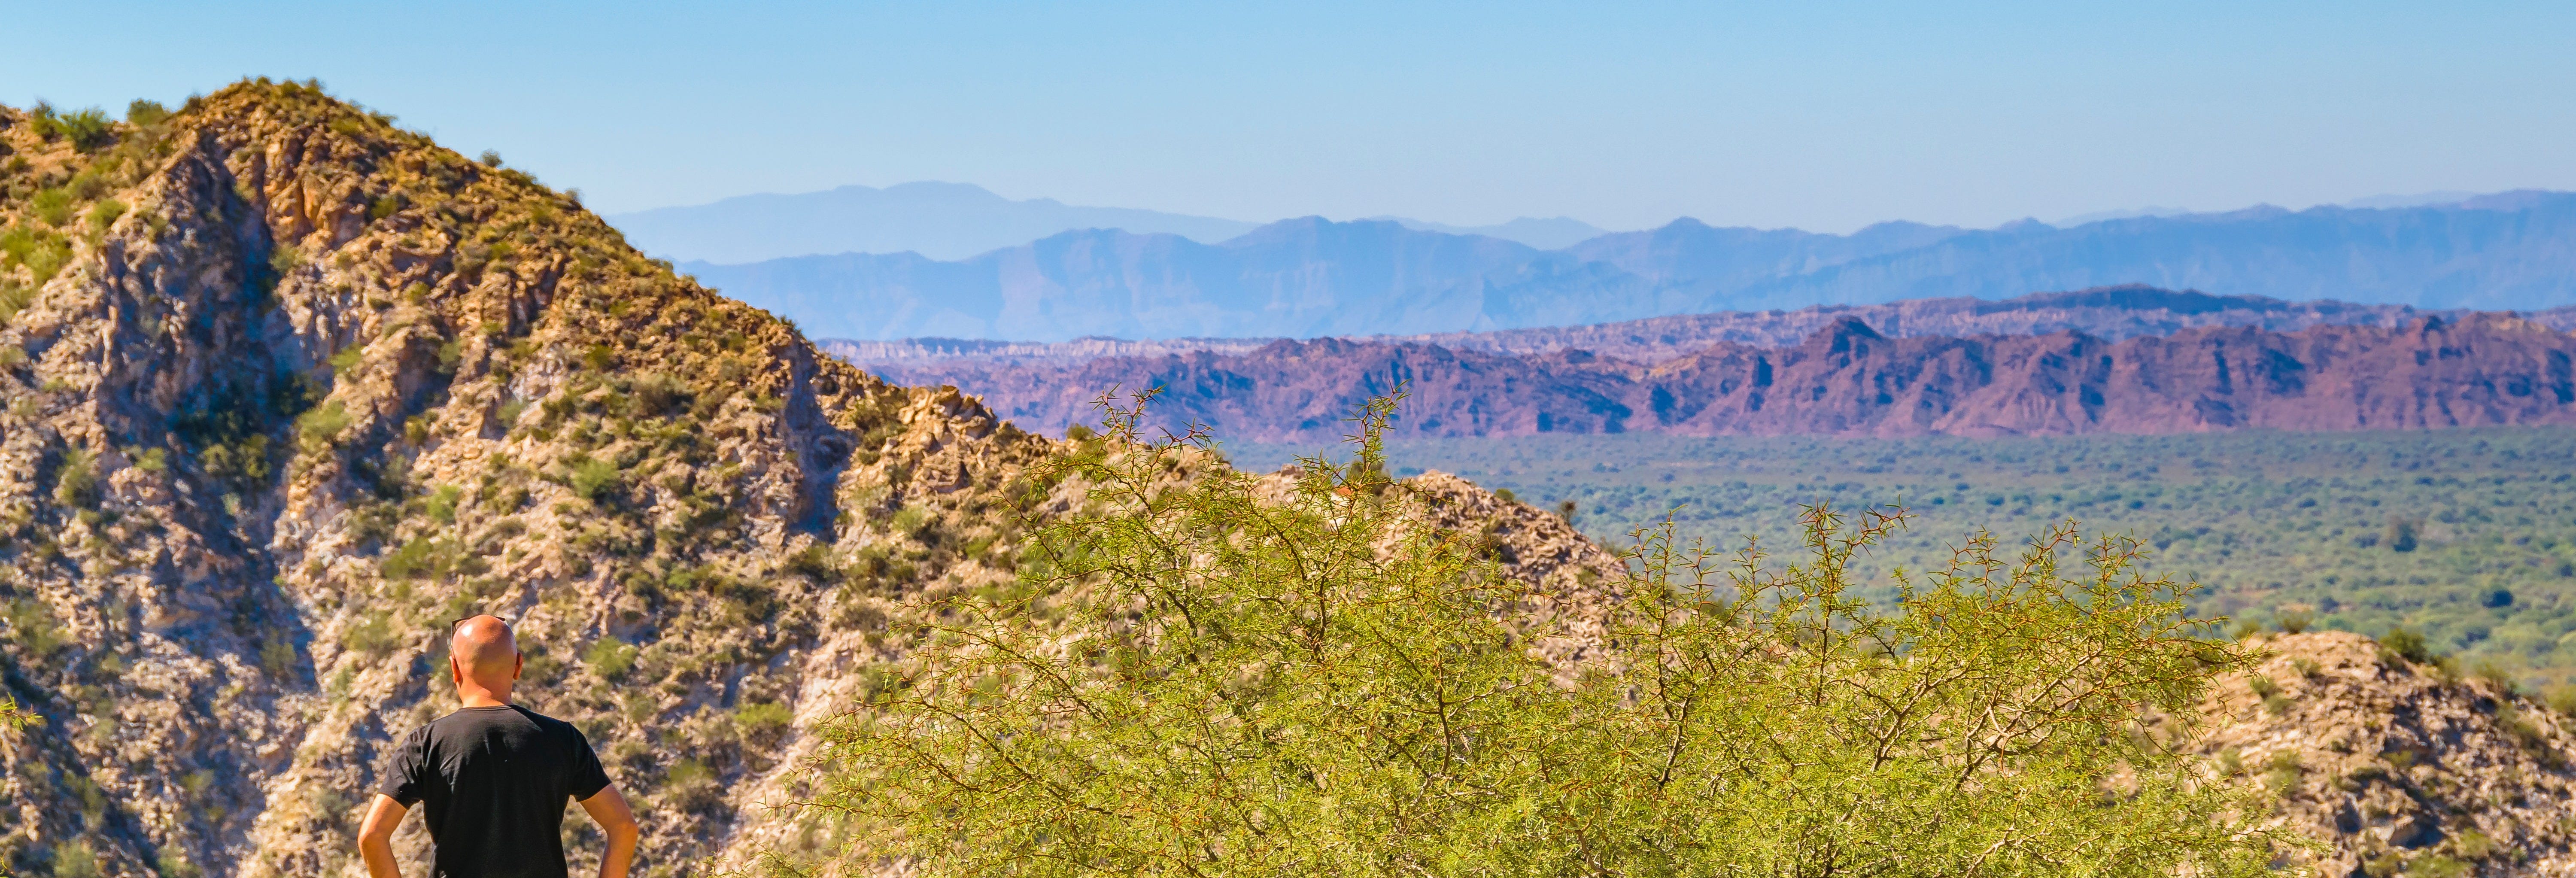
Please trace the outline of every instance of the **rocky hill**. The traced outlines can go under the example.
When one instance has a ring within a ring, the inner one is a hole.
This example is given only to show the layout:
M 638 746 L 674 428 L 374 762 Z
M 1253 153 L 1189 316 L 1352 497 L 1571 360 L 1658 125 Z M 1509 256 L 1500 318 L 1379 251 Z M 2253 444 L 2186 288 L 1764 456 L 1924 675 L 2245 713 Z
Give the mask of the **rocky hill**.
M 2204 708 L 2209 727 L 2192 745 L 2211 760 L 2212 775 L 2265 786 L 2279 797 L 2278 821 L 2326 844 L 2314 859 L 2316 875 L 2565 875 L 2576 871 L 2576 770 L 2567 761 L 2576 746 L 2567 718 L 2512 692 L 2505 681 L 2463 674 L 2448 662 L 2412 662 L 2355 633 L 2329 632 L 2271 636 L 2255 643 L 2273 654 L 2262 667 L 2223 681 Z
M 1524 356 L 1422 344 L 1340 340 L 1278 341 L 1249 352 L 1106 358 L 1067 366 L 1014 366 L 959 359 L 878 371 L 901 382 L 951 384 L 983 397 L 1004 416 L 1033 429 L 1053 431 L 1093 418 L 1091 400 L 1109 388 L 1166 390 L 1160 414 L 1174 423 L 1195 420 L 1230 438 L 1259 442 L 1328 440 L 1353 402 L 1403 386 L 1413 392 L 1395 425 L 1400 436 L 1437 437 L 1648 431 L 1692 435 L 2001 435 L 2188 432 L 2248 428 L 2304 430 L 2411 429 L 2488 424 L 2576 424 L 2576 337 L 2519 317 L 2474 314 L 2452 321 L 2425 317 L 2403 326 L 2314 325 L 2291 333 L 2243 327 L 2201 328 L 2114 341 L 2083 334 L 1890 337 L 1847 315 L 1789 347 L 1723 342 L 1655 362 L 1628 361 L 1573 348 Z
M 0 863 L 28 875 L 312 876 L 356 870 L 351 834 L 389 742 L 454 706 L 442 669 L 447 622 L 480 611 L 516 619 L 529 664 L 522 701 L 580 725 L 645 815 L 642 874 L 664 878 L 783 838 L 758 804 L 785 800 L 804 721 L 845 707 L 914 636 L 902 621 L 920 599 L 1014 575 L 1023 528 L 1059 506 L 1013 480 L 1053 448 L 952 390 L 896 387 L 819 353 L 787 323 L 689 282 L 633 250 L 578 202 L 515 170 L 471 161 L 305 83 L 244 82 L 171 112 L 139 102 L 128 118 L 0 108 L 0 554 L 0 687 L 45 720 L 0 745 Z M 1453 481 L 1417 480 L 1409 490 L 1426 509 L 1476 517 L 1535 579 L 1606 557 L 1561 522 Z M 397 837 L 409 856 L 426 844 L 416 818 Z

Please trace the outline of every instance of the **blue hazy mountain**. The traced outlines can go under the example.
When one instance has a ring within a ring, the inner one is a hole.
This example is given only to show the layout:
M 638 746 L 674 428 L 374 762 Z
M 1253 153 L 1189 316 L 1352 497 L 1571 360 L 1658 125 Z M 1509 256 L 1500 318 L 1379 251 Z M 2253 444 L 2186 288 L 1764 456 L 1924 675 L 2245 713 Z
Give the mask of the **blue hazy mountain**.
M 1162 233 L 1211 242 L 1234 238 L 1257 227 L 1257 223 L 1138 209 L 1072 206 L 1050 199 L 1011 200 L 969 183 L 915 182 L 880 188 L 852 185 L 821 192 L 741 196 L 703 205 L 663 208 L 606 217 L 639 249 L 671 260 L 741 263 L 809 254 L 914 252 L 936 259 L 958 259 L 1074 229 L 1115 228 L 1145 234 Z
M 1605 230 L 1568 217 L 1537 218 L 1521 217 L 1499 224 L 1480 226 L 1459 226 L 1392 216 L 1378 216 L 1367 219 L 1395 222 L 1413 230 L 1498 238 L 1542 249 L 1562 248 L 1604 234 Z
M 738 265 L 690 264 L 686 269 L 731 295 L 794 319 L 818 336 L 875 339 L 930 336 L 1050 341 L 1093 335 L 1133 338 L 1401 334 L 1590 324 L 1665 315 L 1966 296 L 1986 299 L 2135 283 L 2221 294 L 2454 308 L 2533 310 L 2576 303 L 2576 194 L 2524 191 L 2412 207 L 2279 209 L 2112 219 L 2063 228 L 2026 220 L 1987 230 L 1888 222 L 1846 235 L 1714 227 L 1687 218 L 1652 230 L 1604 234 L 1552 251 L 1491 237 L 1414 229 L 1393 221 L 1332 222 L 1313 217 L 1273 223 L 1213 244 L 1176 235 L 1081 229 L 951 262 L 912 254 L 812 256 Z
M 1223 242 L 1256 229 L 1258 223 L 1140 209 L 1074 206 L 1051 199 L 1011 200 L 969 183 L 915 182 L 880 188 L 853 185 L 814 193 L 747 195 L 703 205 L 662 208 L 607 217 L 636 247 L 665 259 L 733 264 L 816 254 L 913 252 L 935 259 L 956 260 L 1078 229 L 1115 229 L 1137 234 L 1170 234 L 1204 243 Z M 1490 226 L 1455 226 L 1397 217 L 1380 217 L 1415 229 L 1500 238 L 1546 249 L 1566 246 L 1602 234 L 1604 230 L 1571 218 L 1521 218 Z

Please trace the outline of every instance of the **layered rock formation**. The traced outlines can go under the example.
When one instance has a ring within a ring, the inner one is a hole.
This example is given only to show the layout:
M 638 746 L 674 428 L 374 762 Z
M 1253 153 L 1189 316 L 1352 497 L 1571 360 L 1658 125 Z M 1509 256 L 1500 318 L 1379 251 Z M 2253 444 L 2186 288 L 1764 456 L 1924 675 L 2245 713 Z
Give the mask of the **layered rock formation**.
M 2292 302 L 2254 296 L 2228 296 L 2129 285 L 2037 294 L 1996 301 L 1960 297 L 1910 300 L 1872 305 L 1827 305 L 1790 310 L 1717 312 L 1575 326 L 1429 334 L 1353 336 L 1350 341 L 1430 344 L 1454 350 L 1538 356 L 1570 349 L 1626 360 L 1654 363 L 1723 342 L 1768 347 L 1788 347 L 1843 319 L 1858 319 L 1887 336 L 2028 335 L 2071 331 L 2114 341 L 2142 335 L 2166 335 L 2192 328 L 2250 327 L 2286 332 L 2321 325 L 2397 326 L 2427 316 L 2456 319 L 2469 311 L 2424 311 L 2404 305 L 2371 305 L 2327 300 Z M 1108 357 L 1154 357 L 1195 352 L 1248 353 L 1279 338 L 1080 339 L 1053 343 L 917 338 L 892 341 L 822 339 L 817 344 L 836 356 L 870 369 L 953 369 L 983 366 L 1063 366 Z M 2576 329 L 2576 306 L 2529 314 L 2529 318 L 2562 330 Z
M 2316 325 L 2293 332 L 2218 326 L 2112 341 L 2075 332 L 2032 336 L 1890 337 L 1848 316 L 1785 348 L 1723 342 L 1658 362 L 1640 363 L 1569 349 L 1534 355 L 1507 355 L 1421 344 L 1352 341 L 1276 342 L 1247 353 L 1108 358 L 1068 366 L 942 365 L 880 369 L 901 382 L 952 384 L 983 397 L 1006 417 L 1034 429 L 1055 431 L 1093 417 L 1091 400 L 1105 390 L 1163 388 L 1162 417 L 1208 424 L 1221 435 L 1251 441 L 1318 441 L 1336 434 L 1339 416 L 1360 400 L 1405 386 L 1413 394 L 1394 425 L 1399 436 L 1436 437 L 1649 431 L 1693 435 L 2016 435 L 2106 432 L 2161 433 L 2253 428 L 2311 430 L 2414 429 L 2475 425 L 2576 423 L 2576 336 L 2513 316 L 2472 314 L 2453 320 L 2421 318 L 2401 326 Z

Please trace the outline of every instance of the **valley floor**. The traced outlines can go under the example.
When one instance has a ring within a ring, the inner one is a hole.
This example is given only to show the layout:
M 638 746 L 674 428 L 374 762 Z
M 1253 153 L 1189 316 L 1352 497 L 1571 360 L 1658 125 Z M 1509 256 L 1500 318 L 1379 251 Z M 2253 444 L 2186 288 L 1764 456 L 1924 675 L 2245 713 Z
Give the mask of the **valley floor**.
M 2424 631 L 2438 648 L 2501 663 L 2533 685 L 2564 685 L 2576 669 L 2576 432 L 2561 428 L 2479 428 L 2404 433 L 2232 433 L 1996 439 L 1693 438 L 1638 434 L 1390 442 L 1390 467 L 1400 474 L 1442 469 L 1548 510 L 1573 500 L 1577 526 L 1615 546 L 1671 513 L 1683 534 L 1732 550 L 1757 535 L 1765 546 L 1794 547 L 1800 505 L 1826 501 L 1842 509 L 1899 503 L 1918 516 L 1892 542 L 1863 561 L 1883 590 L 1889 569 L 1933 570 L 1981 527 L 2009 544 L 2072 518 L 2089 532 L 2128 534 L 2148 543 L 2153 570 L 2207 586 L 2195 610 L 2268 625 L 2306 613 L 2318 628 L 2373 634 L 2401 625 Z M 1238 465 L 1264 470 L 1314 452 L 1346 457 L 1343 449 L 1228 443 L 1224 450 Z

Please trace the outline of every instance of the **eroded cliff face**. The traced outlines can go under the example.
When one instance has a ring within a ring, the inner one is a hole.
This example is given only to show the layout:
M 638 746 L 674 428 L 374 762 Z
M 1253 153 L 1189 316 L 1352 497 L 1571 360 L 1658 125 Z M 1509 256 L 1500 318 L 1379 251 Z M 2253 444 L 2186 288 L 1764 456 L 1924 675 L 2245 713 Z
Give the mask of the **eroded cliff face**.
M 2411 663 L 2357 633 L 2323 632 L 2266 637 L 2251 644 L 2272 653 L 2264 665 L 2222 680 L 2205 705 L 2208 733 L 2191 745 L 2210 758 L 2213 775 L 2265 786 L 2277 795 L 2277 823 L 2325 843 L 2313 862 L 2317 875 L 2564 875 L 2576 870 L 2576 772 L 2567 761 L 2576 744 L 2564 718 L 2489 681 L 2434 665 Z
M 949 383 L 984 395 L 1006 418 L 1050 433 L 1082 419 L 1092 398 L 1109 389 L 1165 388 L 1161 416 L 1176 424 L 1195 420 L 1230 438 L 1257 442 L 1328 441 L 1342 411 L 1371 395 L 1405 388 L 1412 392 L 1390 435 L 1409 437 L 1519 436 L 1549 433 L 1657 432 L 1684 435 L 1982 436 L 2192 432 L 2249 428 L 2303 430 L 2419 429 L 2479 425 L 2576 423 L 2576 335 L 2510 315 L 2473 314 L 2450 321 L 2425 317 L 2400 326 L 2316 325 L 2288 333 L 2248 327 L 2207 327 L 2113 341 L 2076 333 L 1965 337 L 1884 335 L 1856 317 L 1843 317 L 1786 347 L 1722 342 L 1651 362 L 1627 361 L 1572 349 L 1516 354 L 1365 340 L 1278 341 L 1248 352 L 1105 358 L 1065 366 L 964 360 L 880 367 L 882 374 L 907 383 Z
M 795 796 L 805 723 L 848 706 L 908 648 L 906 616 L 926 600 L 1014 575 L 1026 529 L 1079 500 L 1078 485 L 1035 488 L 1021 476 L 1053 449 L 952 389 L 894 387 L 818 353 L 790 326 L 645 260 L 580 204 L 516 171 L 475 163 L 307 85 L 247 82 L 194 102 L 173 116 L 67 134 L 55 118 L 0 107 L 0 555 L 1 683 L 47 721 L 0 748 L 0 859 L 29 874 L 310 876 L 357 870 L 350 838 L 390 742 L 455 706 L 442 643 L 450 620 L 485 611 L 515 620 L 529 662 L 521 702 L 581 726 L 646 819 L 641 872 L 655 877 L 823 842 L 772 805 Z M 1591 586 L 1616 563 L 1557 519 L 1437 477 L 1404 489 L 1426 516 L 1486 532 L 1522 576 Z M 595 855 L 595 832 L 578 816 L 568 823 L 578 858 Z M 416 817 L 397 836 L 407 857 L 427 844 Z

